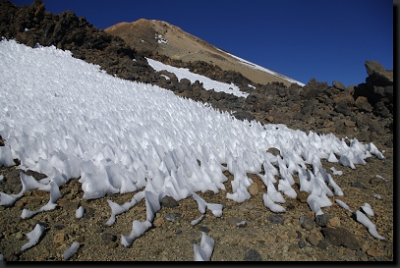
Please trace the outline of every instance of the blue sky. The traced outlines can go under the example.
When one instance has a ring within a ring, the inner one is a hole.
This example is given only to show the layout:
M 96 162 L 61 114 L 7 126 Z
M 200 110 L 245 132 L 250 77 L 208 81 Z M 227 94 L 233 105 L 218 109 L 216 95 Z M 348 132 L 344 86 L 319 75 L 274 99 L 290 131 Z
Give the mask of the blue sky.
M 190 1 L 186 0 L 144 0 L 138 1 L 120 0 L 44 0 L 46 10 L 56 14 L 69 9 L 80 17 L 85 16 L 89 22 L 98 28 L 103 29 L 122 21 L 131 22 L 141 18 L 167 21 L 202 39 L 237 56 L 307 84 L 313 76 L 318 81 L 331 83 L 336 80 L 347 86 L 364 82 L 367 75 L 364 65 L 365 60 L 377 60 L 387 69 L 393 69 L 393 0 L 335 0 L 331 1 L 319 0 L 251 0 L 247 1 L 213 0 Z M 33 0 L 10 0 L 18 5 L 32 4 Z

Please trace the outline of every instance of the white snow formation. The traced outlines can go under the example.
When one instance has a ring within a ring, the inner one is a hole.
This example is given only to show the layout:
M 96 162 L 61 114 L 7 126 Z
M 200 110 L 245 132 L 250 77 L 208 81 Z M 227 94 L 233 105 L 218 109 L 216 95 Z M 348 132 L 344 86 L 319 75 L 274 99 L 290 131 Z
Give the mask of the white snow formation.
M 26 235 L 29 240 L 28 242 L 21 247 L 20 251 L 22 252 L 37 244 L 38 243 L 40 238 L 44 231 L 44 227 L 42 225 L 38 224 L 36 224 L 34 228 L 31 232 L 27 233 Z
M 81 205 L 76 211 L 75 214 L 76 218 L 82 218 L 84 214 L 84 209 Z
M 347 210 L 352 213 L 353 212 L 346 203 L 340 200 L 336 199 L 335 202 L 341 207 Z
M 372 217 L 374 217 L 374 213 L 370 204 L 368 203 L 366 203 L 362 206 L 361 207 L 362 211 L 366 214 Z
M 228 181 L 223 173 L 226 169 L 233 175 L 232 192 L 228 192 L 226 197 L 240 203 L 250 198 L 248 188 L 253 182 L 246 174 L 257 174 L 268 189 L 263 196 L 264 205 L 275 212 L 284 212 L 286 208 L 275 203 L 283 204 L 287 198 L 295 198 L 293 174 L 297 174 L 300 181 L 300 190 L 310 193 L 307 203 L 317 215 L 323 214 L 322 208 L 332 204 L 327 196 L 340 196 L 344 193 L 322 166 L 320 159 L 338 161 L 353 168 L 374 154 L 381 160 L 384 155 L 371 143 L 366 145 L 353 138 L 349 145 L 332 134 L 322 135 L 289 129 L 284 125 L 263 125 L 255 121 L 239 121 L 227 112 L 221 112 L 205 104 L 178 97 L 172 92 L 156 86 L 123 80 L 106 74 L 100 67 L 71 57 L 71 52 L 49 47 L 31 48 L 13 41 L 2 40 L 0 44 L 0 134 L 7 143 L 0 148 L 0 165 L 13 166 L 15 157 L 21 160 L 20 169 L 25 170 L 29 169 L 47 175 L 45 179 L 38 181 L 21 173 L 22 190 L 19 194 L 11 195 L 0 192 L 0 205 L 10 206 L 27 191 L 35 189 L 50 191 L 50 199 L 47 205 L 34 212 L 24 210 L 22 217 L 28 217 L 36 213 L 54 208 L 60 195 L 59 187 L 72 179 L 80 178 L 84 199 L 94 199 L 117 193 L 136 192 L 131 201 L 121 205 L 109 201 L 111 216 L 108 225 L 115 223 L 115 216 L 128 210 L 144 198 L 146 202 L 146 222 L 133 221 L 131 235 L 121 237 L 121 244 L 129 247 L 133 241 L 151 227 L 155 212 L 159 210 L 161 198 L 168 195 L 178 201 L 190 197 L 195 199 L 202 215 L 208 208 L 216 218 L 223 214 L 222 204 L 209 204 L 195 193 L 210 190 L 216 193 L 225 189 L 224 182 Z M 281 155 L 275 156 L 266 151 L 272 147 L 279 149 Z M 278 181 L 278 191 L 273 187 Z M 308 169 L 306 164 L 312 165 L 312 170 Z M 155 61 L 147 60 L 154 66 Z
M 371 235 L 376 238 L 380 240 L 385 240 L 385 238 L 383 237 L 377 232 L 375 224 L 372 223 L 371 220 L 360 211 L 358 210 L 357 210 L 353 212 L 355 215 L 358 222 L 359 222 L 366 227 Z
M 78 242 L 73 242 L 71 246 L 71 247 L 64 251 L 63 256 L 65 260 L 66 260 L 73 256 L 78 250 L 80 246 L 80 243 Z
M 383 177 L 379 175 L 376 175 L 376 179 L 377 178 L 383 179 L 381 180 L 387 182 L 388 180 Z
M 204 218 L 204 214 L 202 215 L 196 219 L 191 221 L 191 225 L 193 225 L 193 226 L 197 224 Z
M 339 171 L 337 170 L 333 167 L 330 168 L 333 173 L 333 175 L 339 175 L 339 176 L 343 175 L 343 171 Z
M 146 58 L 150 66 L 156 71 L 160 71 L 165 70 L 176 75 L 179 81 L 184 78 L 189 79 L 193 84 L 197 80 L 203 84 L 204 89 L 209 90 L 213 89 L 217 92 L 223 92 L 235 95 L 239 97 L 248 97 L 249 93 L 241 91 L 237 86 L 232 83 L 230 84 L 225 83 L 213 80 L 207 77 L 197 74 L 190 72 L 188 68 L 179 68 L 164 64 L 158 61 L 148 58 Z
M 214 239 L 206 235 L 206 233 L 202 232 L 202 236 L 200 244 L 200 246 L 196 245 L 198 244 L 193 244 L 194 248 L 194 260 L 197 261 L 209 261 L 211 257 L 211 255 L 213 251 L 214 243 Z

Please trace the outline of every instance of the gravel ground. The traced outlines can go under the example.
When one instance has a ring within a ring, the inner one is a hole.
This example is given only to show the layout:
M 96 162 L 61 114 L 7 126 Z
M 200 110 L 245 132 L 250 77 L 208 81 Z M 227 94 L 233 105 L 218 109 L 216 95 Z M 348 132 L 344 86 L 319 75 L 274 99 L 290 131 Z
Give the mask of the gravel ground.
M 192 197 L 179 201 L 176 207 L 162 207 L 157 213 L 152 227 L 126 249 L 121 243 L 121 235 L 130 235 L 133 220 L 145 221 L 146 213 L 144 200 L 128 211 L 116 216 L 116 222 L 111 226 L 104 225 L 112 213 L 107 201 L 109 199 L 119 204 L 130 201 L 135 193 L 121 194 L 93 200 L 82 200 L 83 193 L 77 180 L 73 180 L 59 188 L 63 196 L 57 201 L 58 207 L 53 211 L 40 213 L 29 219 L 21 219 L 22 208 L 36 210 L 49 201 L 49 193 L 37 190 L 29 191 L 11 207 L 0 207 L 0 253 L 6 261 L 23 261 L 64 260 L 62 253 L 76 241 L 81 244 L 79 251 L 68 260 L 77 261 L 95 260 L 100 261 L 194 261 L 193 243 L 199 245 L 203 231 L 215 241 L 211 261 L 387 261 L 393 261 L 393 148 L 378 148 L 386 150 L 384 159 L 369 158 L 366 166 L 356 166 L 355 170 L 333 163 L 322 161 L 325 169 L 331 174 L 331 166 L 344 172 L 342 176 L 332 175 L 336 183 L 340 186 L 344 193 L 342 197 L 329 197 L 334 205 L 322 209 L 327 218 L 316 219 L 314 214 L 302 198 L 292 199 L 285 196 L 286 203 L 282 205 L 288 212 L 280 214 L 272 213 L 263 204 L 261 195 L 267 191 L 259 178 L 252 174 L 247 174 L 255 182 L 249 189 L 253 197 L 241 204 L 226 198 L 226 193 L 231 191 L 232 175 L 225 171 L 229 181 L 224 184 L 228 192 L 220 191 L 217 195 L 211 192 L 197 193 L 209 203 L 220 203 L 224 205 L 222 217 L 217 218 L 208 210 L 200 223 L 192 227 L 191 221 L 199 217 L 198 206 Z M 375 213 L 375 217 L 369 217 L 385 240 L 379 240 L 373 237 L 364 226 L 353 219 L 352 214 L 335 203 L 336 198 L 342 200 L 353 210 L 357 210 L 365 203 L 369 203 Z M 10 194 L 20 191 L 19 171 L 16 167 L 8 168 L 0 167 L 4 178 L 0 183 L 0 191 Z M 37 222 L 45 227 L 45 231 L 37 245 L 21 253 L 20 249 L 28 240 L 25 235 L 32 230 Z M 75 218 L 75 210 L 82 205 L 85 210 L 84 217 L 80 219 Z M 44 177 L 39 174 L 30 172 L 37 179 Z M 377 179 L 376 175 L 384 177 L 388 182 Z M 241 221 L 247 221 L 244 225 L 236 226 Z M 379 194 L 381 199 L 374 198 L 373 194 Z

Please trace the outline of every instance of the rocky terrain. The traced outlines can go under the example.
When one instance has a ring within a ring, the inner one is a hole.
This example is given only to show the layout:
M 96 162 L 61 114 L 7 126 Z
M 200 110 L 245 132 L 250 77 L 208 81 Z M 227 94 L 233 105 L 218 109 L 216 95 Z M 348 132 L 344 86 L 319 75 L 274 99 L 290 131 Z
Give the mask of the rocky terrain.
M 177 95 L 210 104 L 221 111 L 230 111 L 238 119 L 257 120 L 263 123 L 284 124 L 291 128 L 320 133 L 333 133 L 339 137 L 355 138 L 365 143 L 372 142 L 381 150 L 385 150 L 385 159 L 370 158 L 366 166 L 354 170 L 335 164 L 324 162 L 327 171 L 333 166 L 338 170 L 343 170 L 344 176 L 334 177 L 345 194 L 343 199 L 354 211 L 366 202 L 371 204 L 376 214 L 372 220 L 386 240 L 381 241 L 373 238 L 363 226 L 352 219 L 351 214 L 335 204 L 325 210 L 328 218 L 320 219 L 315 216 L 301 197 L 286 204 L 287 213 L 278 215 L 268 211 L 262 203 L 261 196 L 266 187 L 254 176 L 248 174 L 256 183 L 251 192 L 253 197 L 240 205 L 226 198 L 226 191 L 218 194 L 199 194 L 208 202 L 217 202 L 225 204 L 223 218 L 216 218 L 208 213 L 200 224 L 192 227 L 189 222 L 197 217 L 196 202 L 191 199 L 180 200 L 178 207 L 164 204 L 156 216 L 155 226 L 129 248 L 124 248 L 119 242 L 121 233 L 128 234 L 132 227 L 132 215 L 139 220 L 145 216 L 145 203 L 141 203 L 126 213 L 117 216 L 117 221 L 111 228 L 104 225 L 110 215 L 110 210 L 106 200 L 110 198 L 115 202 L 122 203 L 131 199 L 133 193 L 92 200 L 83 200 L 79 183 L 75 180 L 62 187 L 63 198 L 58 201 L 59 209 L 24 220 L 20 219 L 21 208 L 35 209 L 47 199 L 48 193 L 40 191 L 29 191 L 11 208 L 0 207 L 0 251 L 6 261 L 21 260 L 62 260 L 62 252 L 75 240 L 85 244 L 71 260 L 193 260 L 193 243 L 199 244 L 202 231 L 217 240 L 211 260 L 393 260 L 393 72 L 385 70 L 378 62 L 365 61 L 366 82 L 345 88 L 338 80 L 331 85 L 311 79 L 303 88 L 296 84 L 286 85 L 281 82 L 254 84 L 255 88 L 249 87 L 251 80 L 238 72 L 226 70 L 205 61 L 185 61 L 168 57 L 151 51 L 141 51 L 129 45 L 121 38 L 97 29 L 83 18 L 69 11 L 58 14 L 52 14 L 46 11 L 42 2 L 37 0 L 31 5 L 19 7 L 6 0 L 0 3 L 0 34 L 5 37 L 33 47 L 37 43 L 44 46 L 54 45 L 61 49 L 70 50 L 75 57 L 100 66 L 110 74 L 125 79 L 158 85 L 172 91 Z M 186 78 L 179 81 L 175 75 L 165 71 L 155 72 L 147 63 L 146 56 L 177 67 L 185 67 L 192 71 L 222 82 L 234 83 L 249 94 L 247 98 L 239 97 L 230 94 L 205 90 L 199 82 L 191 83 Z M 12 195 L 20 191 L 19 170 L 16 166 L 11 168 L 0 167 L 4 178 L 0 185 L 0 191 Z M 24 234 L 32 230 L 37 221 L 46 225 L 46 232 L 39 244 L 26 252 L 19 253 L 19 249 L 26 241 Z M 86 208 L 84 219 L 75 219 L 75 210 L 79 204 Z M 246 219 L 246 226 L 237 227 L 235 223 Z M 230 192 L 231 174 L 225 174 L 230 179 L 225 185 Z M 45 175 L 27 172 L 39 179 Z M 378 174 L 386 178 L 387 182 L 375 178 Z M 382 199 L 373 198 L 373 194 L 380 194 Z M 160 75 L 167 75 L 170 80 Z M 5 142 L 0 139 L 0 146 Z

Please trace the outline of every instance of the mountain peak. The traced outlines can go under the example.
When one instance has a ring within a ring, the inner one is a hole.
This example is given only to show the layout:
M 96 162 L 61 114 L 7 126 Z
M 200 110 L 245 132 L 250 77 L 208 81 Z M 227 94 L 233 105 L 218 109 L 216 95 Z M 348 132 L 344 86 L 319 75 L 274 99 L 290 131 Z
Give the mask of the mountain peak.
M 142 18 L 131 23 L 123 22 L 104 29 L 107 33 L 121 37 L 131 46 L 140 51 L 144 51 L 156 53 L 160 55 L 164 55 L 172 59 L 179 60 L 186 62 L 203 61 L 213 65 L 219 66 L 221 69 L 235 71 L 240 73 L 255 83 L 264 84 L 275 82 L 280 82 L 288 86 L 293 83 L 304 85 L 295 80 L 262 67 L 230 54 L 223 50 L 218 48 L 202 39 L 184 31 L 179 27 L 164 21 L 156 20 L 150 20 Z

